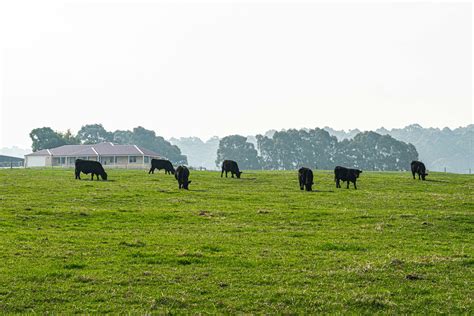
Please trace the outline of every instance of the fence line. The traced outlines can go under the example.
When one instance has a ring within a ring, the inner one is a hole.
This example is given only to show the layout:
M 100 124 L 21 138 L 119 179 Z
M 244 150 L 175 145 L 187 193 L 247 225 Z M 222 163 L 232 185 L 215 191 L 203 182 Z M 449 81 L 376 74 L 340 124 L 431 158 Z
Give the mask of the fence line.
M 10 161 L 12 162 L 0 162 L 0 168 L 18 168 L 23 167 L 23 162 L 21 161 L 14 162 Z

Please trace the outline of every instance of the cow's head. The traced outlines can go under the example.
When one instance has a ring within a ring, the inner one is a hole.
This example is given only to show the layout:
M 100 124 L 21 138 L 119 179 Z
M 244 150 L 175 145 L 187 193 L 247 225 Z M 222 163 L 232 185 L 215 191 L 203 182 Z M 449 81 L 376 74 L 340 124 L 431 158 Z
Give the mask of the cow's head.
M 425 177 L 428 176 L 428 172 L 427 174 L 426 172 L 421 175 L 422 180 L 425 180 Z
M 171 174 L 173 174 L 174 175 L 176 171 L 175 170 L 173 167 L 171 170 Z
M 103 180 L 107 180 L 107 173 L 104 171 L 101 175 L 101 176 Z
M 241 179 L 240 178 L 240 177 L 243 172 L 240 172 L 240 171 L 236 173 L 237 178 Z
M 362 170 L 360 170 L 356 169 L 355 174 L 357 179 L 359 176 L 361 172 L 362 174 Z
M 188 190 L 188 185 L 193 181 L 188 181 L 186 180 L 183 184 L 183 188 L 187 190 Z

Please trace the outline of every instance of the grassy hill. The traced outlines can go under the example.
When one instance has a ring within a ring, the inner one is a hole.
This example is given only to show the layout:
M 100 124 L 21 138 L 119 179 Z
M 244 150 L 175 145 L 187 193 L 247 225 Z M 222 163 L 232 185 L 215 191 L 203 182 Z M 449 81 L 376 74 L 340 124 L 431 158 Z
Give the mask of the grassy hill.
M 331 171 L 315 171 L 315 192 L 299 191 L 296 172 L 248 172 L 240 179 L 221 179 L 219 173 L 191 171 L 190 191 L 178 191 L 176 182 L 172 176 L 162 174 L 148 175 L 145 171 L 109 170 L 109 181 L 74 180 L 73 170 L 0 169 L 0 312 L 100 312 L 115 312 L 306 313 L 310 312 L 469 313 L 474 309 L 473 292 L 474 268 L 474 177 L 466 175 L 431 173 L 425 182 L 412 179 L 409 173 L 363 173 L 358 184 L 359 190 L 336 189 Z

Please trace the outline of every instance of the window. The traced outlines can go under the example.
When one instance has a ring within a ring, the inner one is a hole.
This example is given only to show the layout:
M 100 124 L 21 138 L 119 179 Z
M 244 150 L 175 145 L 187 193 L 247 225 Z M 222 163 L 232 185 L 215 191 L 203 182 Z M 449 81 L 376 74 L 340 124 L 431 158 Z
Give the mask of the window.
M 149 163 L 149 158 L 150 157 L 146 156 L 144 158 L 144 163 Z
M 101 157 L 100 159 L 103 164 L 107 164 L 114 163 L 114 157 L 112 156 L 103 156 L 105 157 Z
M 136 163 L 137 159 L 136 158 L 138 157 L 134 156 L 130 156 L 129 159 L 129 163 Z

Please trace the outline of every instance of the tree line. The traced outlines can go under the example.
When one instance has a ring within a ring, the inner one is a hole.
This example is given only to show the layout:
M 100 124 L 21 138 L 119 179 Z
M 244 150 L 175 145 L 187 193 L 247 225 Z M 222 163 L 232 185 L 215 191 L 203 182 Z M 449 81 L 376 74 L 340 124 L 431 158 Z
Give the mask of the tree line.
M 228 159 L 237 161 L 242 169 L 293 170 L 303 166 L 320 169 L 331 169 L 338 165 L 359 168 L 365 170 L 408 170 L 411 160 L 418 160 L 418 152 L 412 144 L 403 142 L 395 139 L 389 135 L 384 135 L 374 132 L 360 132 L 351 139 L 347 138 L 340 141 L 323 128 L 275 131 L 254 137 L 250 139 L 239 135 L 226 136 L 218 141 L 216 166 L 220 167 L 223 160 Z M 75 136 L 70 130 L 63 133 L 55 131 L 48 127 L 38 128 L 31 131 L 30 136 L 33 142 L 32 147 L 33 151 L 57 147 L 69 144 L 94 144 L 102 142 L 112 142 L 118 144 L 133 144 L 149 149 L 168 159 L 174 164 L 188 164 L 187 157 L 181 153 L 181 149 L 155 133 L 140 126 L 130 130 L 107 131 L 101 124 L 90 124 L 82 127 Z M 196 142 L 192 139 L 187 142 Z
M 339 141 L 335 136 L 331 136 L 326 130 L 316 128 L 312 129 L 300 130 L 292 129 L 273 133 L 272 138 L 262 134 L 256 136 L 257 144 L 256 149 L 253 143 L 248 142 L 247 138 L 239 135 L 233 135 L 222 138 L 218 146 L 216 164 L 220 165 L 223 160 L 230 159 L 237 161 L 242 169 L 291 170 L 304 166 L 309 168 L 326 169 L 332 169 L 337 165 L 359 168 L 365 170 L 374 170 L 381 171 L 392 170 L 397 171 L 408 170 L 411 160 L 418 160 L 418 152 L 414 146 L 395 139 L 388 135 L 383 135 L 373 132 L 365 132 L 357 134 L 353 139 L 346 139 Z
M 55 131 L 49 127 L 37 128 L 32 130 L 30 134 L 32 141 L 32 151 L 54 148 L 64 145 L 83 144 L 96 144 L 102 142 L 112 142 L 116 144 L 129 145 L 137 145 L 153 151 L 166 158 L 175 164 L 187 164 L 187 157 L 181 153 L 180 148 L 167 141 L 162 136 L 157 136 L 155 132 L 139 126 L 130 130 L 117 130 L 113 132 L 107 130 L 100 124 L 91 124 L 83 126 L 74 136 L 69 129 L 65 133 Z

